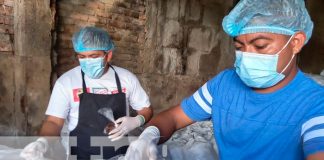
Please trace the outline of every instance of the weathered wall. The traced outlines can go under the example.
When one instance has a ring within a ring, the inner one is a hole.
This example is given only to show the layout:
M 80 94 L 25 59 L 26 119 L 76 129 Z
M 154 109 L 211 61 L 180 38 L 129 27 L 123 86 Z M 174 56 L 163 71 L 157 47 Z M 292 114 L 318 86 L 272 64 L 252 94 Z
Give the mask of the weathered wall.
M 50 92 L 49 83 L 49 79 L 51 70 L 50 63 L 50 51 L 51 37 L 50 33 L 51 25 L 51 18 L 50 1 L 25 0 L 13 1 L 13 0 L 0 1 L 1 18 L 0 33 L 0 85 L 1 94 L 0 101 L 0 135 L 30 135 L 35 134 L 41 123 L 44 116 L 45 106 L 47 105 Z
M 147 12 L 146 13 L 147 18 L 146 25 L 146 41 L 142 60 L 143 74 L 139 75 L 144 85 L 150 96 L 152 103 L 155 108 L 156 113 L 178 103 L 185 97 L 190 95 L 200 86 L 217 73 L 233 64 L 233 49 L 230 38 L 226 36 L 221 27 L 222 19 L 233 4 L 233 1 L 219 0 L 167 0 L 163 1 L 149 0 L 146 3 Z
M 324 5 L 324 1 L 310 0 L 308 0 L 306 4 L 312 19 L 314 23 L 314 28 L 313 32 L 312 37 L 306 46 L 305 46 L 300 54 L 299 59 L 299 65 L 303 71 L 310 73 L 317 74 L 318 74 L 323 70 L 324 70 L 324 21 L 324 14 L 323 9 Z

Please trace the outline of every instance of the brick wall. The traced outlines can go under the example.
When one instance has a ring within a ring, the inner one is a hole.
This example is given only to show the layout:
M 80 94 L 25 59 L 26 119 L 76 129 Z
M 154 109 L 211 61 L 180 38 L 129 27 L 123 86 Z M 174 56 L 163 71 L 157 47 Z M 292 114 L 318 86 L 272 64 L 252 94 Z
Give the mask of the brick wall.
M 126 68 L 136 73 L 141 72 L 141 68 L 137 66 L 139 55 L 143 47 L 144 33 L 145 11 L 144 0 L 93 0 L 89 1 L 83 0 L 61 0 L 57 2 L 57 27 L 56 31 L 57 33 L 53 56 L 56 60 L 53 67 L 58 76 L 77 65 L 78 65 L 73 49 L 71 40 L 73 33 L 83 26 L 95 26 L 100 27 L 108 31 L 116 45 L 116 51 L 113 57 L 113 64 Z
M 13 32 L 13 10 L 13 6 L 14 0 L 0 0 L 0 53 L 3 54 L 12 54 L 14 49 L 13 46 L 14 37 Z

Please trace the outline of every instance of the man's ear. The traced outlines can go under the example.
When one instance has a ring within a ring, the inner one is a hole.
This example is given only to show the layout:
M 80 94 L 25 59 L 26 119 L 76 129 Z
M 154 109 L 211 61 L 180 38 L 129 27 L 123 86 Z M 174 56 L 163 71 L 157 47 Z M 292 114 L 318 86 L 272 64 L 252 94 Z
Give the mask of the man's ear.
M 107 51 L 106 61 L 109 62 L 110 62 L 112 58 L 112 54 L 113 54 L 111 50 L 109 51 Z
M 293 39 L 292 40 L 293 50 L 293 54 L 295 54 L 299 53 L 302 48 L 303 47 L 306 40 L 306 34 L 302 31 L 298 31 L 300 32 L 296 32 Z

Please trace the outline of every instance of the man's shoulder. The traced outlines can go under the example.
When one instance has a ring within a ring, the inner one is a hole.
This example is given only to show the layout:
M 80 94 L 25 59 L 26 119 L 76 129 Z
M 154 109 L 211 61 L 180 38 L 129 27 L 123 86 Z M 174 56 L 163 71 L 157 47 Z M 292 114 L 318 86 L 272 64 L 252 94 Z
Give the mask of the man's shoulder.
M 302 79 L 298 81 L 300 88 L 302 88 L 301 91 L 305 93 L 311 93 L 308 95 L 321 95 L 324 100 L 324 86 L 321 86 L 320 83 L 315 80 L 311 75 L 303 73 L 301 73 L 302 75 Z

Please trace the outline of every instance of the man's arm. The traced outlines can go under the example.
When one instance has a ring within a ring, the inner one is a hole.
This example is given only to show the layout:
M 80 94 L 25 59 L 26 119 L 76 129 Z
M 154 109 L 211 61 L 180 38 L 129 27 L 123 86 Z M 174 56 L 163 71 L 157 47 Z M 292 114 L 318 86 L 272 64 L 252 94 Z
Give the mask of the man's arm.
M 153 117 L 151 121 L 148 122 L 147 127 L 150 126 L 155 126 L 159 129 L 161 137 L 159 143 L 163 143 L 169 139 L 175 131 L 182 128 L 194 123 L 194 121 L 193 121 L 185 114 L 180 105 L 179 105 L 172 107 L 158 114 L 154 117 Z
M 153 115 L 153 111 L 152 107 L 146 107 L 141 110 L 138 110 L 137 113 L 138 115 L 142 115 L 145 119 L 145 122 L 151 121 L 149 120 L 151 119 Z
M 60 133 L 62 128 L 64 124 L 64 119 L 53 116 L 47 116 L 45 120 L 42 125 L 42 127 L 39 133 L 40 136 L 60 136 Z
M 317 152 L 317 153 L 309 155 L 307 158 L 307 160 L 324 160 L 324 152 Z

